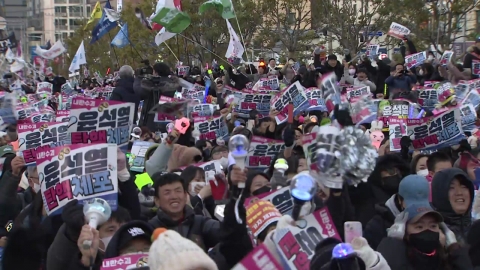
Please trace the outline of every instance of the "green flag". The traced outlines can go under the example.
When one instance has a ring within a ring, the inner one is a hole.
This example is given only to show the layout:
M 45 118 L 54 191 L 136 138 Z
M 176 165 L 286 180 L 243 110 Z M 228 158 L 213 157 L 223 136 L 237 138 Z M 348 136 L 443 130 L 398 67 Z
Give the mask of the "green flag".
M 161 25 L 169 32 L 174 33 L 180 33 L 186 29 L 191 23 L 191 19 L 188 14 L 179 10 L 175 8 L 166 8 L 164 7 L 156 14 L 152 21 Z
M 235 18 L 235 14 L 233 8 L 233 6 L 231 0 L 208 0 L 200 6 L 199 11 L 200 14 L 208 10 L 214 9 L 218 11 L 217 12 L 221 14 L 222 18 L 226 19 L 230 19 Z

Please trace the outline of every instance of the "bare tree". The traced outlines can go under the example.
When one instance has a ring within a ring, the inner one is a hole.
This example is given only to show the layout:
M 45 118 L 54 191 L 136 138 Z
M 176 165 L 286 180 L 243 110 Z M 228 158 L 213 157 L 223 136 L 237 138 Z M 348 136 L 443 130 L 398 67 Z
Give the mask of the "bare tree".
M 279 44 L 288 51 L 288 57 L 294 58 L 297 51 L 305 51 L 306 45 L 310 45 L 312 39 L 314 38 L 315 34 L 311 27 L 311 21 L 312 11 L 310 2 L 305 0 L 258 0 L 257 4 L 257 8 L 265 12 L 262 18 L 263 22 L 258 25 L 259 31 L 258 39 L 268 48 L 272 48 Z
M 392 21 L 394 21 L 400 14 L 395 9 L 398 4 L 394 1 L 388 0 L 385 1 L 379 0 L 312 0 L 312 8 L 315 14 L 314 22 L 317 32 L 326 34 L 325 38 L 328 42 L 337 41 L 343 49 L 347 49 L 354 54 L 372 42 L 378 32 L 386 33 Z M 392 40 L 388 38 L 383 43 L 388 43 Z
M 465 41 L 472 38 L 468 33 L 475 32 L 476 28 L 468 28 L 469 22 L 469 13 L 480 7 L 480 1 L 476 0 L 429 0 L 426 4 L 424 0 L 409 0 L 409 4 L 420 8 L 408 10 L 402 24 L 409 28 L 415 36 L 416 41 L 427 48 L 431 44 L 439 53 L 452 48 L 454 42 Z

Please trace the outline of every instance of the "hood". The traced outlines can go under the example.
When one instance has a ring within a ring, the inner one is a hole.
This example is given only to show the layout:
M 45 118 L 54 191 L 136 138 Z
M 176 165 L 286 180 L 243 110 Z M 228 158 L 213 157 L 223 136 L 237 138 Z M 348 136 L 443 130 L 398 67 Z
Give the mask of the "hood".
M 460 179 L 462 184 L 466 185 L 469 190 L 471 198 L 470 205 L 470 210 L 473 202 L 474 194 L 474 186 L 472 182 L 465 173 L 461 170 L 457 168 L 452 168 L 450 169 L 446 169 L 436 173 L 432 181 L 431 185 L 432 201 L 432 205 L 436 210 L 440 212 L 454 214 L 453 210 L 449 201 L 449 197 L 448 195 L 451 183 L 456 178 Z M 467 211 L 468 214 L 471 211 Z
M 187 205 L 184 208 L 184 218 L 180 222 L 172 220 L 171 217 L 160 209 L 157 212 L 156 218 L 157 218 L 162 226 L 168 229 L 170 229 L 177 226 L 181 224 L 190 224 L 194 221 L 195 215 L 193 208 Z
M 379 157 L 377 160 L 377 162 L 373 172 L 369 175 L 367 182 L 375 186 L 382 188 L 381 177 L 381 172 L 390 169 L 397 168 L 402 176 L 402 178 L 410 174 L 410 170 L 409 166 L 399 155 L 395 154 L 389 154 Z
M 146 222 L 137 220 L 135 221 L 131 221 L 121 226 L 115 233 L 109 243 L 106 250 L 105 254 L 105 258 L 112 258 L 117 257 L 119 256 L 121 241 L 121 237 L 130 229 L 134 227 L 136 227 L 142 229 L 146 234 L 151 236 L 153 233 L 153 227 L 149 224 Z

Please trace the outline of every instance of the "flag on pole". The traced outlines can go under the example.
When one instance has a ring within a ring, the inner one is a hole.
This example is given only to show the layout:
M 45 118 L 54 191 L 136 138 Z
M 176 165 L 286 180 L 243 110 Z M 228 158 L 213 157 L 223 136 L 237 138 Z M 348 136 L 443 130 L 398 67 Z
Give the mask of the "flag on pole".
M 218 13 L 221 14 L 222 18 L 227 19 L 231 19 L 236 17 L 234 11 L 233 6 L 231 0 L 208 0 L 200 6 L 199 11 L 200 15 L 201 14 L 208 10 L 217 10 Z
M 156 11 L 151 17 L 152 22 L 156 23 L 164 27 L 167 32 L 174 33 L 180 33 L 186 29 L 190 25 L 191 21 L 190 16 L 186 13 L 181 11 L 181 4 L 174 0 L 166 0 L 157 2 Z
M 70 73 L 74 73 L 76 71 L 80 69 L 80 65 L 85 64 L 86 64 L 86 58 L 85 53 L 84 42 L 82 41 L 75 55 L 69 68 Z
M 156 36 L 155 38 L 155 42 L 157 45 L 158 46 L 164 42 L 172 38 L 177 35 L 175 33 L 171 33 L 165 30 L 167 29 L 163 28 L 162 28 Z
M 111 43 L 111 46 L 116 46 L 114 47 L 122 48 L 130 44 L 128 36 L 129 35 L 128 30 L 128 26 L 126 22 L 121 28 L 120 30 L 114 38 Z
M 104 12 L 102 12 L 102 17 L 92 31 L 92 39 L 90 43 L 91 44 L 92 44 L 98 40 L 118 25 L 117 22 L 114 22 L 110 21 Z M 105 9 L 112 9 L 109 1 L 108 0 L 105 6 Z
M 95 19 L 99 19 L 102 18 L 102 10 L 101 6 L 100 1 L 97 1 L 95 6 L 93 10 L 92 11 L 90 18 L 84 28 L 84 30 L 86 29 L 88 25 L 89 25 L 95 21 Z
M 112 9 L 106 8 L 104 8 L 104 13 L 109 21 L 114 22 L 119 21 L 120 19 L 120 13 Z
M 230 58 L 239 58 L 241 59 L 245 50 L 238 36 L 229 21 L 230 20 L 226 20 L 227 26 L 228 32 L 229 30 L 230 40 L 229 45 L 226 52 L 225 56 L 227 59 Z

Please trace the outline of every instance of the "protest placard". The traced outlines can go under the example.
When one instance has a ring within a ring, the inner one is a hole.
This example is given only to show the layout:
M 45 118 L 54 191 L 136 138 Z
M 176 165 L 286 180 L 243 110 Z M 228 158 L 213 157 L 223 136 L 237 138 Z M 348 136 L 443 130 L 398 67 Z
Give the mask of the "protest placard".
M 390 117 L 389 120 L 389 127 L 388 125 L 389 131 L 390 151 L 395 152 L 397 152 L 401 150 L 401 148 L 400 141 L 402 137 L 407 135 L 407 130 L 406 119 L 404 119 L 396 117 Z
M 250 143 L 250 148 L 248 152 L 247 160 L 246 164 L 247 168 L 263 169 L 268 168 L 273 160 L 281 151 L 285 149 L 285 145 L 284 141 L 265 138 L 263 137 L 253 136 Z
M 393 22 L 392 22 L 387 33 L 387 35 L 400 39 L 404 39 L 405 37 L 405 36 L 409 35 L 411 31 L 406 27 L 397 23 Z
M 117 207 L 118 184 L 117 179 L 117 146 L 112 144 L 104 144 L 86 145 L 78 144 L 76 145 L 69 145 L 47 149 L 36 152 L 36 161 L 43 200 L 43 204 L 47 215 L 52 215 L 59 214 L 64 206 L 71 200 L 76 199 L 81 202 L 95 198 L 102 198 L 106 200 L 114 211 Z
M 451 59 L 454 53 L 453 51 L 447 50 L 445 50 L 440 59 L 440 65 L 445 66 L 452 61 L 451 60 Z
M 144 171 L 145 161 L 145 154 L 148 149 L 153 145 L 156 143 L 152 142 L 136 140 L 135 142 L 134 140 L 132 147 L 130 151 L 130 156 L 128 161 L 130 167 L 130 171 L 138 172 L 142 172 Z
M 200 135 L 200 139 L 211 140 L 215 140 L 219 138 L 226 139 L 229 135 L 228 127 L 223 116 L 219 116 L 217 117 L 200 117 L 194 118 L 194 129 L 199 131 Z
M 255 247 L 253 251 L 246 256 L 236 265 L 231 270 L 266 270 L 264 269 L 273 270 L 282 270 L 284 269 L 276 260 L 274 255 L 272 255 L 268 248 L 263 244 Z
M 417 53 L 405 56 L 405 66 L 409 69 L 416 67 L 424 63 L 424 62 L 427 58 L 427 54 L 424 50 L 424 52 Z
M 69 125 L 69 132 L 71 132 L 71 140 L 72 144 L 103 143 L 112 143 L 123 147 L 122 150 L 126 150 L 126 147 L 129 141 L 135 110 L 135 104 L 115 101 L 108 101 L 80 98 L 76 97 L 72 103 L 72 108 L 70 112 Z
M 322 94 L 322 90 L 318 88 L 310 87 L 312 88 L 308 88 L 305 90 L 307 99 L 309 103 L 309 107 L 305 110 L 308 111 L 312 111 L 316 110 L 325 112 L 328 111 L 325 103 L 325 99 L 324 99 Z
M 36 93 L 52 93 L 53 88 L 53 84 L 48 82 L 38 82 L 37 84 Z
M 280 113 L 275 117 L 277 124 L 281 124 L 287 121 L 288 117 L 288 104 L 293 103 L 294 110 L 293 108 L 294 115 L 297 115 L 309 107 L 309 102 L 305 93 L 305 89 L 298 80 L 287 88 L 280 91 L 271 100 L 270 104 L 271 109 L 274 109 Z
M 407 136 L 412 137 L 412 143 L 414 148 L 420 150 L 436 150 L 445 147 L 449 147 L 459 143 L 465 136 L 461 124 L 461 114 L 458 108 L 448 110 L 436 116 L 425 117 L 418 119 L 407 119 Z
M 272 94 L 265 94 L 258 92 L 250 92 L 244 91 L 239 93 L 239 95 L 236 95 L 237 99 L 236 98 L 235 104 L 234 111 L 237 112 L 239 117 L 249 118 L 249 112 L 252 110 L 256 110 L 262 115 L 268 115 L 270 108 L 270 103 L 272 99 Z

